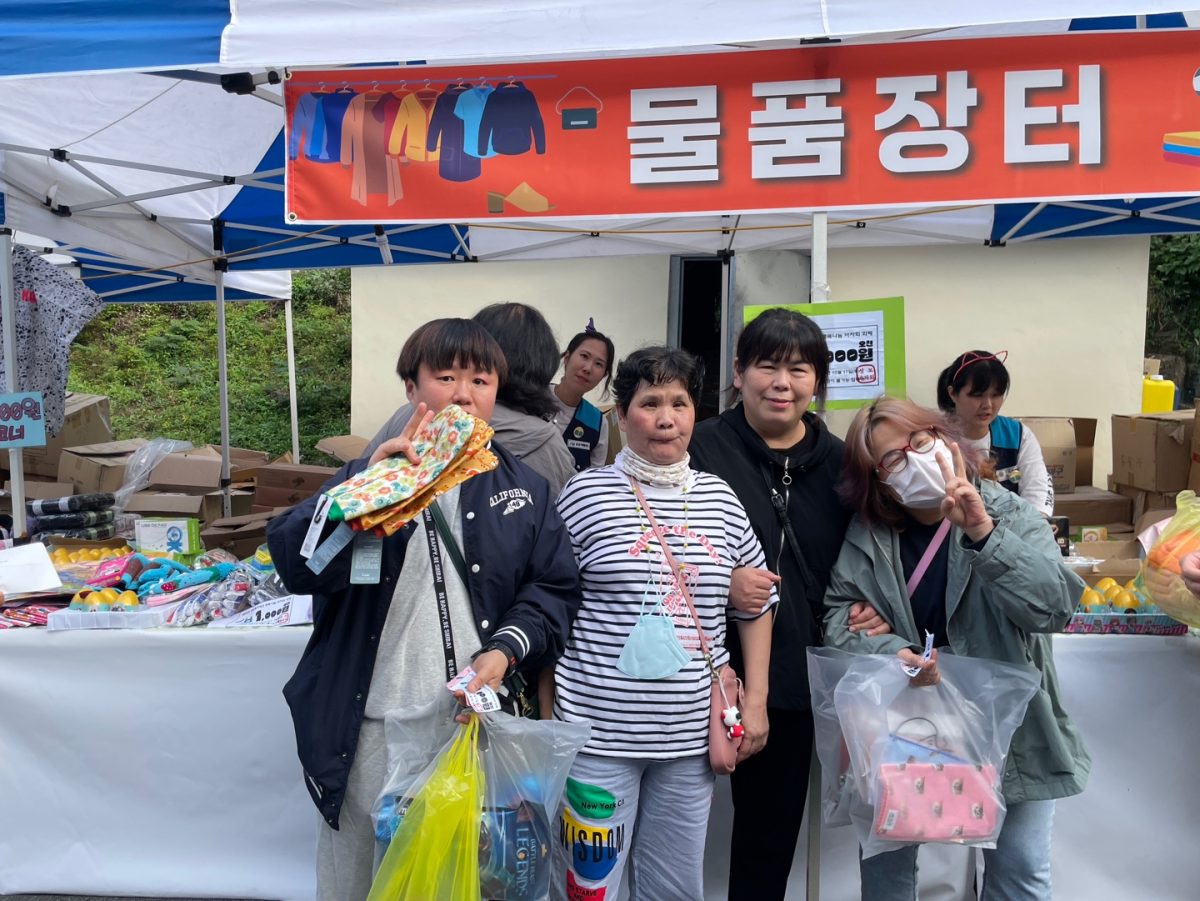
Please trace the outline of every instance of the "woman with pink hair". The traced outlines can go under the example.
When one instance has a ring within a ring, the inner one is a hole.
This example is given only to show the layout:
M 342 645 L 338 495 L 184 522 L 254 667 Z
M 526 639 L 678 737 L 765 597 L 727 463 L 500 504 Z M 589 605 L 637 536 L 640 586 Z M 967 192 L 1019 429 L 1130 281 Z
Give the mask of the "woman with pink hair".
M 1063 564 L 1047 521 L 1031 506 L 991 480 L 979 480 L 974 454 L 962 452 L 960 430 L 948 416 L 904 400 L 881 398 L 858 412 L 847 434 L 840 493 L 855 510 L 826 595 L 826 644 L 856 653 L 896 654 L 904 664 L 919 668 L 911 683 L 918 688 L 939 681 L 937 651 L 926 661 L 920 653 L 930 632 L 936 645 L 960 656 L 975 656 L 1037 668 L 1042 682 L 1011 742 L 1002 784 L 1007 813 L 995 850 L 984 850 L 985 874 L 980 901 L 1043 901 L 1050 898 L 1050 847 L 1055 800 L 1082 792 L 1090 769 L 1090 757 L 1060 702 L 1050 635 L 1066 626 L 1084 586 Z M 918 845 L 908 846 L 860 861 L 863 901 L 916 901 Z M 865 600 L 892 626 L 890 635 L 850 630 L 850 606 Z

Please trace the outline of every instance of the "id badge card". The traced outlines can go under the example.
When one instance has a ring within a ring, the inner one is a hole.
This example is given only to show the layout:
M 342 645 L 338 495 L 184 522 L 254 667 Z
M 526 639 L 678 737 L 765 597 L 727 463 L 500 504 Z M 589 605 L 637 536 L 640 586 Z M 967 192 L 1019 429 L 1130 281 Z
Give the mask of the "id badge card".
M 352 552 L 351 569 L 349 583 L 355 585 L 365 585 L 378 584 L 381 578 L 382 548 L 383 538 L 371 533 L 361 532 L 355 536 Z

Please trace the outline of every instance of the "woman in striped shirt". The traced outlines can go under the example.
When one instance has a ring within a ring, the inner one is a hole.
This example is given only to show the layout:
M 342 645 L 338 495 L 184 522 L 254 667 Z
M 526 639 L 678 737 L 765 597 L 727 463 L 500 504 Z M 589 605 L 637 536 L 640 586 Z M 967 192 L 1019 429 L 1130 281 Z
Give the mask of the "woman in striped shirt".
M 613 383 L 620 425 L 629 443 L 612 465 L 583 471 L 570 481 L 557 501 L 581 571 L 583 603 L 557 670 L 556 717 L 592 723 L 591 739 L 571 770 L 561 812 L 554 891 L 557 898 L 617 898 L 627 860 L 631 901 L 693 901 L 702 897 L 702 862 L 713 780 L 707 752 L 711 678 L 681 583 L 689 590 L 716 667 L 728 662 L 725 640 L 727 618 L 736 623 L 745 653 L 742 758 L 762 748 L 767 736 L 766 700 L 774 597 L 758 615 L 737 612 L 729 603 L 730 574 L 736 566 L 765 567 L 764 553 L 734 492 L 719 477 L 690 470 L 688 452 L 704 365 L 685 351 L 664 347 L 640 349 L 620 363 Z M 678 566 L 670 567 L 637 492 L 641 493 Z

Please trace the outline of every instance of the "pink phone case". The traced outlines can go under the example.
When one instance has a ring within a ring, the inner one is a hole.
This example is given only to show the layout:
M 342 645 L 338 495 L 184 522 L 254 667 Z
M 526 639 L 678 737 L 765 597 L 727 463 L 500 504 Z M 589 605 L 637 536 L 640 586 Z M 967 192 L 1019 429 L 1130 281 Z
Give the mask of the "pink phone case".
M 900 763 L 881 765 L 879 769 L 881 792 L 874 828 L 876 835 L 894 841 L 977 841 L 993 838 L 997 830 L 999 805 L 995 786 L 996 776 L 994 767 L 951 763 Z

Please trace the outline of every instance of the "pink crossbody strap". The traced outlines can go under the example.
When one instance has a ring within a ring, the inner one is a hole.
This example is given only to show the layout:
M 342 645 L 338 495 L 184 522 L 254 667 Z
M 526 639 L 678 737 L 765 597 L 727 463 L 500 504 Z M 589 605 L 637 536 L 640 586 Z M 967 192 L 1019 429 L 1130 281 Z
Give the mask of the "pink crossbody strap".
M 951 521 L 944 518 L 942 522 L 906 584 L 907 595 L 911 598 L 944 541 L 951 528 Z
M 714 680 L 718 679 L 712 660 L 706 637 L 699 621 L 698 615 L 689 591 L 682 576 L 682 571 L 670 550 L 640 487 L 633 477 L 628 478 L 639 503 L 649 522 L 651 528 L 658 539 L 666 562 L 672 573 L 673 578 L 688 607 L 699 637 L 700 646 Z

